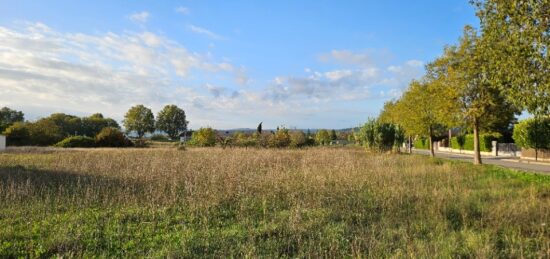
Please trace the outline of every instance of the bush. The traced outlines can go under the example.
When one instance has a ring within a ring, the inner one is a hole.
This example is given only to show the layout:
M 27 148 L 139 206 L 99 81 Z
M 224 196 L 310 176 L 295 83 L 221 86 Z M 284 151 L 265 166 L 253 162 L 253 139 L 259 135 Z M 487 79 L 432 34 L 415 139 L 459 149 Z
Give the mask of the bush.
M 95 147 L 96 143 L 94 139 L 89 137 L 83 136 L 70 136 L 72 137 L 68 137 L 54 145 L 54 146 L 58 147 L 67 148 L 74 148 L 79 147 L 86 148 Z
M 466 150 L 473 151 L 474 149 L 474 134 L 468 134 L 466 135 L 452 137 L 451 142 L 451 148 L 456 149 Z M 480 152 L 492 152 L 492 141 L 498 141 L 502 139 L 502 134 L 495 132 L 488 133 L 484 133 L 479 135 L 480 141 Z
M 515 125 L 513 133 L 513 138 L 515 142 L 519 147 L 526 148 L 537 148 L 550 149 L 550 118 L 540 118 L 536 121 L 533 117 L 522 121 Z
M 14 146 L 21 146 L 28 145 L 30 141 L 30 137 L 29 130 L 26 124 L 22 122 L 16 122 L 5 130 L 3 134 L 6 135 L 7 141 L 7 145 Z
M 268 142 L 268 146 L 274 148 L 280 148 L 287 147 L 290 145 L 291 141 L 289 133 L 287 129 L 281 128 L 283 129 L 278 129 L 275 133 L 271 135 Z
M 421 138 L 417 138 L 414 142 L 413 145 L 415 149 L 429 149 L 429 139 L 422 137 Z
M 362 126 L 357 136 L 362 144 L 363 144 L 369 149 L 379 151 L 387 151 L 392 150 L 393 147 L 398 145 L 401 137 L 397 125 L 389 123 L 382 123 L 372 119 L 371 119 Z
M 207 128 L 201 128 L 193 133 L 191 139 L 189 143 L 191 145 L 202 147 L 206 147 L 215 146 L 216 142 L 216 131 L 209 127 Z
M 97 146 L 102 147 L 126 147 L 133 146 L 133 144 L 121 131 L 116 128 L 111 127 L 107 127 L 107 128 L 102 129 L 99 134 L 97 134 L 96 138 L 95 138 Z
M 251 136 L 241 132 L 236 132 L 233 136 L 233 144 L 240 147 L 249 147 L 256 146 L 258 142 L 257 139 L 258 138 L 254 135 Z
M 304 132 L 300 131 L 295 131 L 290 133 L 290 146 L 295 148 L 299 148 L 304 146 L 307 145 L 307 140 L 306 135 Z

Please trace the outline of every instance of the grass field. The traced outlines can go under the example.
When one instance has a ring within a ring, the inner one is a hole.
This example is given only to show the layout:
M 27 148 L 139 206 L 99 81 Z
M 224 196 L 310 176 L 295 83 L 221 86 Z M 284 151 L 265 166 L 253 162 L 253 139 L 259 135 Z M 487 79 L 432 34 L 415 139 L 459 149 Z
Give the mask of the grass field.
M 301 150 L 232 149 L 198 148 L 179 151 L 175 149 L 160 148 L 156 149 L 111 149 L 8 153 L 0 154 L 0 257 L 98 256 L 117 257 L 149 256 L 192 257 L 256 257 L 260 256 L 303 257 L 343 257 L 356 256 L 376 258 L 385 257 L 550 257 L 550 177 L 516 172 L 489 166 L 477 167 L 464 163 L 435 160 L 422 156 L 368 154 L 363 149 L 345 148 L 338 149 L 316 148 Z

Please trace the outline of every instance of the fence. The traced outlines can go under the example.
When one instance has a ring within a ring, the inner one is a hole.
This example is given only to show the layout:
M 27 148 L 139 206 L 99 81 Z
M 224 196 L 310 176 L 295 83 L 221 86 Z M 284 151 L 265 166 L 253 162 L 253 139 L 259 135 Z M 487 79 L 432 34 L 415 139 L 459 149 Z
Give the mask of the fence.
M 535 160 L 547 162 L 550 162 L 550 150 L 542 149 L 538 149 L 538 151 L 534 149 L 529 148 L 529 149 L 522 150 L 521 155 L 521 159 L 530 160 Z
M 481 152 L 481 154 L 485 156 L 504 157 L 517 157 L 521 156 L 521 150 L 513 143 L 498 143 L 495 141 L 493 141 L 492 144 L 491 152 Z M 445 147 L 443 142 L 434 142 L 434 149 L 438 151 L 449 152 L 453 153 L 466 154 L 474 154 L 474 150 L 454 149 L 449 147 Z

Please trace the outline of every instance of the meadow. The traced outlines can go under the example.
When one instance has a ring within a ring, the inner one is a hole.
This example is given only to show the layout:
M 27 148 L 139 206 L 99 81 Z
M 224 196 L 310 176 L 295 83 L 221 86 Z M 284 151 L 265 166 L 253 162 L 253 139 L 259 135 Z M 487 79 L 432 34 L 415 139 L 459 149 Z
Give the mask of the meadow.
M 550 257 L 550 176 L 518 172 L 491 166 L 474 166 L 468 163 L 454 162 L 413 155 L 371 154 L 360 148 L 254 149 L 189 148 L 185 151 L 166 147 L 146 149 L 36 150 L 0 153 L 0 257 L 277 257 L 448 257 L 475 258 L 504 257 Z

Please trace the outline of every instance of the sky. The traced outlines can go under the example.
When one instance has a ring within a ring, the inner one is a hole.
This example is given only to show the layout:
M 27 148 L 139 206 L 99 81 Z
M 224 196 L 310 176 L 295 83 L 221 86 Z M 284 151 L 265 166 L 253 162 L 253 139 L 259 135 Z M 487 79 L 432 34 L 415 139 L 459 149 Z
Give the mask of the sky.
M 399 97 L 411 80 L 422 76 L 425 64 L 440 55 L 445 45 L 454 44 L 467 24 L 478 26 L 473 7 L 465 0 L 430 0 L 290 1 L 153 1 L 119 0 L 71 1 L 0 0 L 0 105 L 23 111 L 27 119 L 32 120 L 57 112 L 86 116 L 99 112 L 120 121 L 131 106 L 142 104 L 152 109 L 155 114 L 166 105 L 174 103 L 186 111 L 191 128 L 212 127 L 220 129 L 253 128 L 261 121 L 266 129 L 281 126 L 289 128 L 345 128 L 358 126 L 371 117 L 377 116 L 386 101 Z

